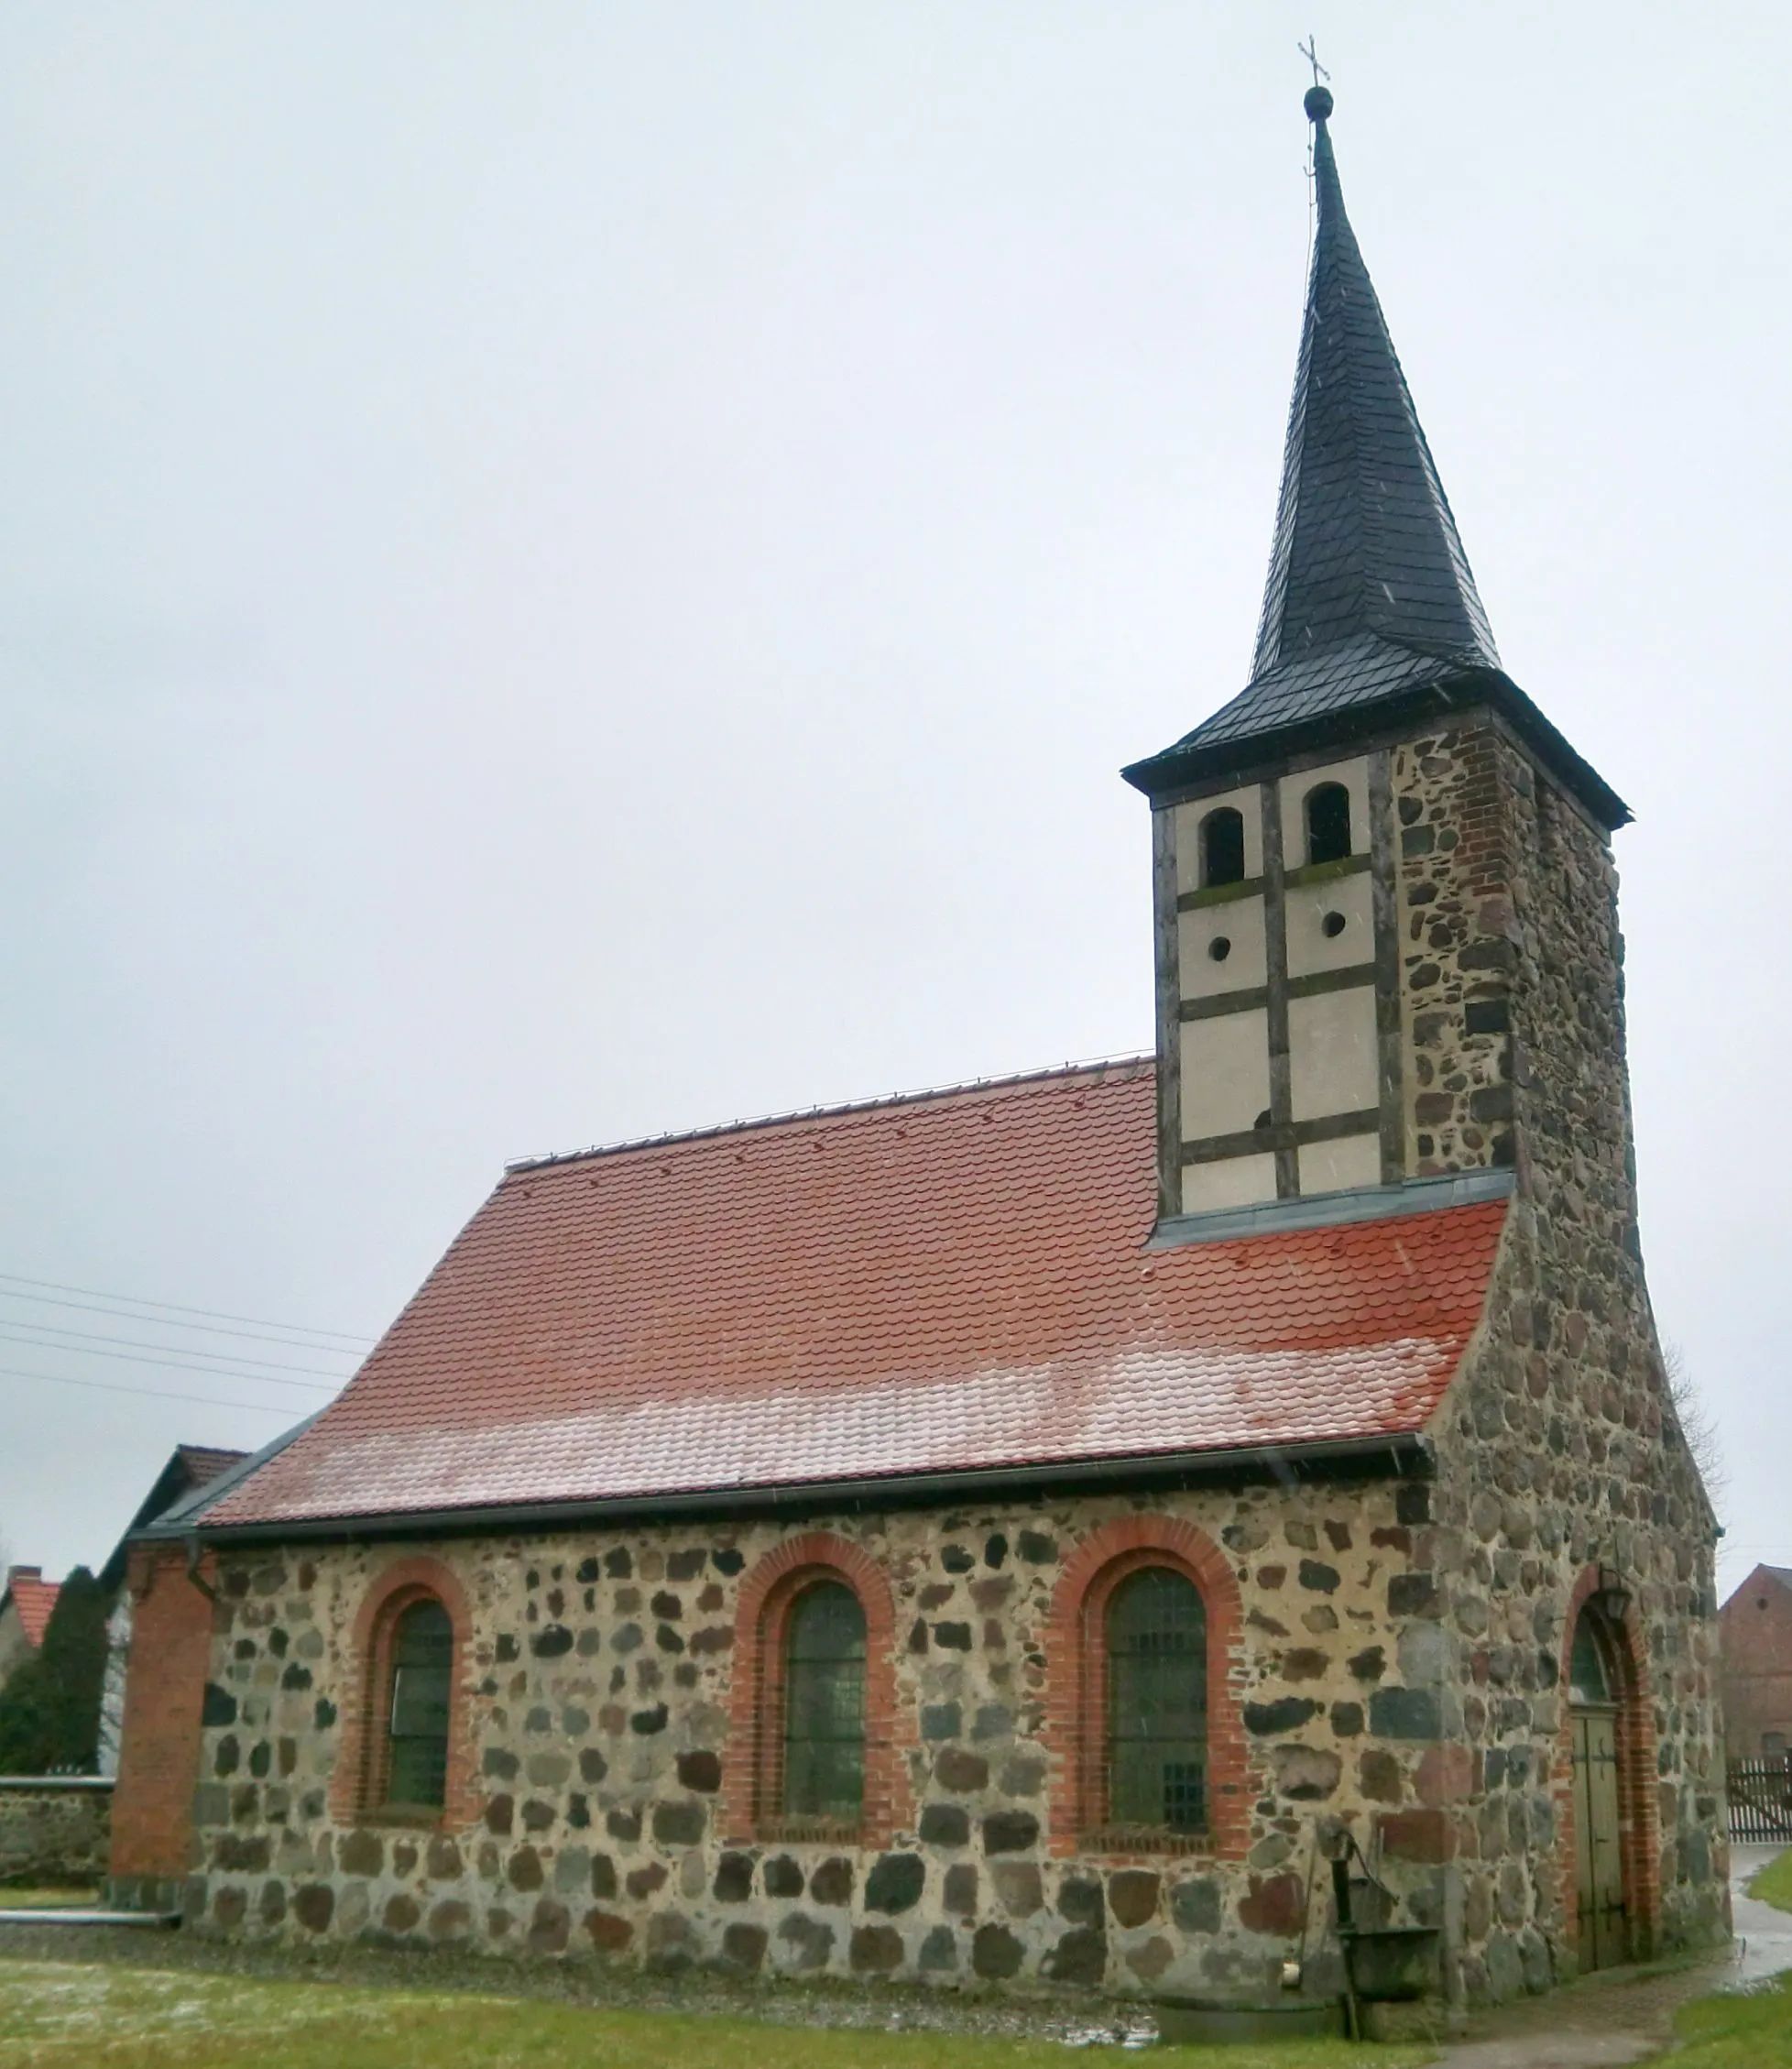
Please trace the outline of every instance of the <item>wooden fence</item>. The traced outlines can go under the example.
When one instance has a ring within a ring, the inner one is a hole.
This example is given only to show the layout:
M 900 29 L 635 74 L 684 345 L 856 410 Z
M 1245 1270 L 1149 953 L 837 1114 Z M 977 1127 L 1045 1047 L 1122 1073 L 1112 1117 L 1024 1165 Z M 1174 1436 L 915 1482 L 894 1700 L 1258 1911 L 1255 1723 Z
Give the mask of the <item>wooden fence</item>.
M 1784 1758 L 1730 1761 L 1727 1771 L 1731 1838 L 1737 1842 L 1792 1845 L 1792 1761 Z

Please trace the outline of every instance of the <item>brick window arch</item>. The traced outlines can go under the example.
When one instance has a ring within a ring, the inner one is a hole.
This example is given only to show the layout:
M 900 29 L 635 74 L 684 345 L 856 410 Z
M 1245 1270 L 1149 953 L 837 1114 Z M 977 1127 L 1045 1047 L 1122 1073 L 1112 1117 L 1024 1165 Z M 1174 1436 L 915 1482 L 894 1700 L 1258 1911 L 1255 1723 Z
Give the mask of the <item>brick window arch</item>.
M 341 1747 L 332 1794 L 333 1812 L 342 1822 L 385 1822 L 454 1828 L 474 1823 L 479 1815 L 467 1683 L 471 1671 L 471 1624 L 464 1592 L 453 1571 L 438 1559 L 412 1556 L 381 1570 L 367 1588 L 356 1616 L 351 1641 L 352 1680 L 344 1686 Z M 436 1610 L 445 1615 L 448 1629 L 446 1744 L 441 1754 L 441 1803 L 394 1799 L 432 1794 L 436 1750 L 415 1742 L 433 1734 L 434 1718 L 424 1721 L 401 1692 L 399 1715 L 394 1714 L 394 1691 L 402 1673 L 431 1670 L 438 1655 Z M 397 1748 L 399 1773 L 395 1772 L 394 1723 L 411 1743 Z
M 1239 1689 L 1241 1607 L 1236 1576 L 1221 1550 L 1196 1526 L 1165 1514 L 1123 1517 L 1092 1533 L 1066 1561 L 1054 1595 L 1050 1626 L 1051 1682 L 1047 1698 L 1048 1729 L 1060 1760 L 1061 1793 L 1053 1820 L 1053 1852 L 1197 1852 L 1240 1859 L 1249 1846 L 1248 1822 L 1251 1796 Z M 1154 1570 L 1193 1584 L 1204 1614 L 1206 1692 L 1204 1800 L 1200 1831 L 1175 1829 L 1193 1821 L 1179 1813 L 1155 1827 L 1120 1824 L 1111 1800 L 1109 1636 L 1117 1596 L 1122 1607 L 1136 1591 L 1123 1585 Z
M 742 1581 L 737 1602 L 731 1693 L 731 1754 L 725 1801 L 726 1828 L 734 1838 L 839 1838 L 869 1846 L 887 1845 L 906 1804 L 901 1756 L 908 1741 L 897 1725 L 894 1662 L 895 1615 L 890 1586 L 881 1567 L 859 1548 L 831 1533 L 813 1532 L 788 1539 L 759 1560 Z M 863 1781 L 858 1819 L 794 1816 L 786 1802 L 789 1660 L 792 1612 L 806 1596 L 812 1606 L 824 1600 L 819 1591 L 845 1587 L 863 1615 Z

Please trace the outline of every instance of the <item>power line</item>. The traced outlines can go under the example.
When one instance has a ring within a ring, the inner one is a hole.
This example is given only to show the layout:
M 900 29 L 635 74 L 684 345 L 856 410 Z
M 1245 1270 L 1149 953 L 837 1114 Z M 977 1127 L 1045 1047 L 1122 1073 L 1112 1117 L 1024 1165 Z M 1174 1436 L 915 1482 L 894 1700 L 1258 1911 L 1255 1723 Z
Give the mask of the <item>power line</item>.
M 249 1409 L 260 1412 L 290 1416 L 292 1405 L 227 1401 L 158 1389 L 139 1388 L 60 1375 L 28 1373 L 14 1368 L 0 1367 L 0 1376 L 114 1392 L 137 1396 L 150 1397 L 236 1409 Z
M 338 1352 L 333 1346 L 304 1341 L 306 1336 L 328 1336 L 338 1332 L 296 1330 L 290 1334 L 264 1333 L 260 1329 L 230 1328 L 202 1321 L 162 1321 L 159 1317 L 129 1312 L 126 1308 L 104 1304 L 114 1297 L 96 1301 L 59 1298 L 46 1294 L 17 1292 L 0 1285 L 0 1299 L 79 1310 L 183 1330 L 221 1334 L 235 1339 L 258 1341 L 318 1351 L 328 1354 L 355 1355 L 357 1352 L 345 1348 Z M 372 1342 L 371 1339 L 346 1340 L 358 1347 Z M 268 1330 L 282 1330 L 287 1325 L 265 1325 Z
M 15 1322 L 9 1318 L 0 1321 L 0 1337 L 16 1341 L 37 1341 L 51 1337 L 75 1340 L 68 1344 L 44 1344 L 48 1347 L 71 1350 L 77 1354 L 89 1354 L 77 1349 L 79 1343 L 113 1344 L 141 1351 L 185 1352 L 189 1358 L 202 1359 L 214 1363 L 232 1363 L 273 1372 L 305 1373 L 316 1377 L 344 1378 L 323 1368 L 300 1367 L 251 1357 L 230 1358 L 228 1354 L 213 1353 L 179 1344 L 171 1345 L 69 1330 L 28 1321 Z M 21 1337 L 17 1331 L 31 1332 Z
M 22 1343 L 30 1347 L 58 1349 L 72 1355 L 99 1356 L 134 1364 L 148 1364 L 266 1385 L 283 1385 L 306 1390 L 334 1393 L 347 1383 L 343 1375 L 320 1375 L 331 1379 L 332 1385 L 320 1387 L 314 1380 L 279 1378 L 272 1375 L 197 1364 L 186 1360 L 155 1357 L 139 1352 L 114 1352 L 46 1343 L 33 1337 L 14 1335 L 0 1330 L 0 1341 Z
M 216 1321 L 246 1322 L 255 1326 L 330 1338 L 362 1346 L 369 1345 L 375 1339 L 327 1330 L 269 1321 L 265 1318 L 248 1318 L 235 1314 L 115 1294 L 60 1282 L 48 1282 L 0 1272 L 0 1282 L 56 1292 L 80 1294 L 93 1298 L 142 1308 L 146 1307 L 185 1315 L 204 1317 Z

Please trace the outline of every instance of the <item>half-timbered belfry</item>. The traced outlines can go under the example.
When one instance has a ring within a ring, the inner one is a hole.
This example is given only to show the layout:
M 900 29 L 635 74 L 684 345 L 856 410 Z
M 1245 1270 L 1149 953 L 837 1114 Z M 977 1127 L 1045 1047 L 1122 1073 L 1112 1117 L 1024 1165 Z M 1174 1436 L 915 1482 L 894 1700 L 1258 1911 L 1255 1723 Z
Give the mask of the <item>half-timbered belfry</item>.
M 1153 800 L 1156 886 L 1160 1195 L 1167 1217 L 1510 1167 L 1517 1152 L 1512 1099 L 1512 850 L 1501 793 L 1540 782 L 1591 831 L 1607 834 L 1630 816 L 1623 803 L 1501 668 L 1490 624 L 1347 213 L 1327 126 L 1332 96 L 1318 84 L 1309 93 L 1318 220 L 1273 544 L 1251 676 L 1243 691 L 1172 747 L 1125 772 Z M 1477 739 L 1471 758 L 1437 751 L 1437 731 Z
M 1156 1054 L 513 1165 L 337 1401 L 139 1535 L 113 1868 L 119 1899 L 177 1899 L 197 1930 L 318 1941 L 364 1936 L 584 1960 L 1280 1999 L 1285 1964 L 1321 1998 L 1343 1975 L 1326 1856 L 1372 1863 L 1386 1916 L 1449 1999 L 1506 1998 L 1590 1965 L 1710 1943 L 1728 1927 L 1710 1510 L 1666 1388 L 1637 1233 L 1612 833 L 1626 808 L 1504 671 L 1349 220 L 1316 86 L 1317 239 L 1268 587 L 1248 685 L 1172 748 L 1126 771 L 1153 809 Z

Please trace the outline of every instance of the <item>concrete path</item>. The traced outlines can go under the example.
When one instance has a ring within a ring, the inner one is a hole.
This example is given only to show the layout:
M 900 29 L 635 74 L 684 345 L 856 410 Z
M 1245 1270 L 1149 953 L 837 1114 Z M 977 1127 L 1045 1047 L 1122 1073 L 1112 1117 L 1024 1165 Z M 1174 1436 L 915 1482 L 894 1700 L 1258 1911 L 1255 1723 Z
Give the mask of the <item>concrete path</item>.
M 1736 1937 L 1735 1948 L 1714 1962 L 1665 1971 L 1609 1970 L 1551 1994 L 1476 2020 L 1470 2037 L 1449 2046 L 1438 2059 L 1438 2069 L 1619 2069 L 1659 2053 L 1673 2040 L 1672 2016 L 1682 2003 L 1714 1990 L 1746 1987 L 1792 1966 L 1792 1916 L 1745 1896 L 1744 1883 L 1776 1855 L 1776 1847 L 1732 1847 L 1732 1892 Z

